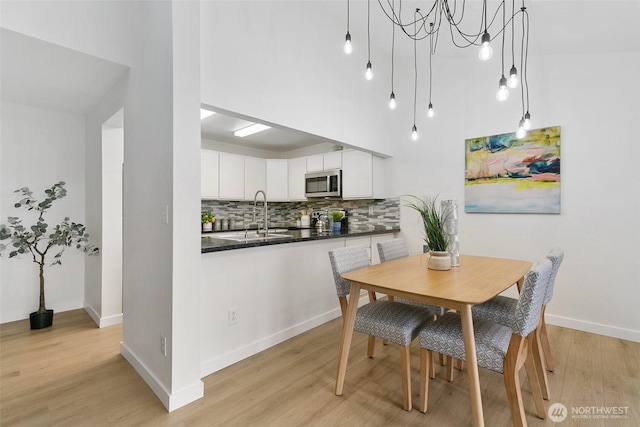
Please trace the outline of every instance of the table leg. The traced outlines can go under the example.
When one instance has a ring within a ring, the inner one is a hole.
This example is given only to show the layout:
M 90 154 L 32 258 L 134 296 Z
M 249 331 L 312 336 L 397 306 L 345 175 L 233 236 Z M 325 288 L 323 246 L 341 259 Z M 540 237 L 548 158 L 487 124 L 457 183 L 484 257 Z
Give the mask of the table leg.
M 361 285 L 356 282 L 352 282 L 349 296 L 347 309 L 343 321 L 343 327 L 342 338 L 339 357 L 339 363 L 337 373 L 335 395 L 342 395 L 347 365 L 355 320 L 359 299 Z
M 461 309 L 461 318 L 467 366 L 470 394 L 472 411 L 473 425 L 477 427 L 484 426 L 482 403 L 481 396 L 476 352 L 471 307 L 470 305 L 464 305 Z

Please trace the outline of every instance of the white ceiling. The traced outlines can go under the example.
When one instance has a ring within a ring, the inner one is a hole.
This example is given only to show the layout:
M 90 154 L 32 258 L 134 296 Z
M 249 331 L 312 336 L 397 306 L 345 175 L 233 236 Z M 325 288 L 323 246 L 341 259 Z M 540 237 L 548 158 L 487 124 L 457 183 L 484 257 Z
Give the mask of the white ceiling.
M 278 153 L 304 148 L 322 143 L 333 142 L 301 131 L 283 127 L 278 125 L 223 111 L 217 110 L 216 114 L 201 120 L 201 136 L 205 139 L 270 151 Z M 263 123 L 272 128 L 255 134 L 244 137 L 235 137 L 233 132 L 246 127 L 254 123 Z M 216 112 L 216 108 L 206 107 L 205 108 Z
M 5 29 L 0 29 L 0 56 L 2 60 L 0 66 L 0 93 L 2 101 L 10 102 L 81 115 L 87 114 L 128 69 L 128 67 Z
M 125 66 L 1 28 L 0 75 L 1 100 L 77 114 L 87 114 L 93 107 L 127 70 Z M 549 0 L 533 0 L 526 3 L 531 17 L 531 54 L 542 52 L 549 54 L 603 52 L 638 52 L 640 48 L 640 32 L 636 29 L 640 14 L 640 0 L 607 1 Z M 277 152 L 283 152 L 324 142 L 335 143 L 315 136 L 269 123 L 273 128 L 244 138 L 234 137 L 232 132 L 257 120 L 219 110 L 217 114 L 202 121 L 202 138 Z M 383 51 L 391 50 L 390 36 L 379 37 L 380 28 L 390 28 L 390 22 L 380 9 L 378 2 L 371 1 L 372 34 L 377 34 L 372 42 Z M 366 1 L 353 1 L 351 5 L 351 34 L 363 40 L 366 34 Z M 468 50 L 454 48 L 450 39 L 443 33 L 438 46 L 438 55 L 468 55 Z M 474 22 L 478 19 L 482 2 L 478 0 L 467 0 L 465 15 Z M 336 22 L 346 22 L 346 17 L 334 7 L 327 7 L 332 13 L 316 16 Z M 397 43 L 396 56 L 412 58 L 413 52 L 412 43 Z M 403 10 L 411 12 L 416 7 L 432 3 L 423 1 L 403 1 Z M 498 2 L 490 1 L 490 11 Z

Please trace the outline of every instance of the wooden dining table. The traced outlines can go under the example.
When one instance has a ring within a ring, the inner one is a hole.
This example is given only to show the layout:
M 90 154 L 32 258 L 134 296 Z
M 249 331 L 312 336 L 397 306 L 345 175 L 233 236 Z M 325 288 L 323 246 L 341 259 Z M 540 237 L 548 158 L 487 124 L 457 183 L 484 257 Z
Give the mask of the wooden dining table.
M 445 271 L 427 269 L 428 254 L 419 254 L 377 264 L 345 273 L 342 277 L 351 282 L 350 295 L 344 321 L 335 391 L 336 395 L 342 395 L 357 308 L 361 289 L 382 293 L 396 297 L 402 297 L 459 311 L 461 317 L 471 402 L 473 425 L 478 426 L 484 425 L 471 307 L 476 304 L 483 303 L 516 284 L 521 288 L 525 275 L 533 264 L 528 261 L 467 255 L 460 256 L 458 266 Z

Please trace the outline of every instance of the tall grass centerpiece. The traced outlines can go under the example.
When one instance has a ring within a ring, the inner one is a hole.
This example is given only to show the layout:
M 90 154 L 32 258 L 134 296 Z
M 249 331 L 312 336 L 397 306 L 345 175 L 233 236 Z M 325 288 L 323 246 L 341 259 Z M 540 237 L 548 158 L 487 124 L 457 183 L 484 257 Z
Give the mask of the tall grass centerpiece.
M 437 197 L 432 198 L 428 197 L 421 198 L 414 195 L 408 195 L 411 199 L 406 203 L 408 207 L 418 212 L 422 221 L 424 236 L 424 240 L 430 253 L 428 267 L 432 269 L 441 270 L 449 270 L 451 267 L 451 259 L 448 252 L 449 236 L 445 230 L 445 226 L 449 213 L 442 209 L 440 204 L 436 203 Z

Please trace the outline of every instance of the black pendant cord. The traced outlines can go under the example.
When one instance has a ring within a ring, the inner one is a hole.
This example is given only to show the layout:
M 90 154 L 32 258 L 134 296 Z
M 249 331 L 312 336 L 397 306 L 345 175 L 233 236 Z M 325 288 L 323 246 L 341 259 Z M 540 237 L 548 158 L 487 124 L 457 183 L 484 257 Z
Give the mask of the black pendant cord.
M 395 24 L 392 23 L 392 42 L 391 63 L 391 94 L 394 95 L 394 61 L 395 39 Z M 393 4 L 395 7 L 395 0 L 393 0 Z
M 417 41 L 414 37 L 414 94 L 413 117 L 413 130 L 416 130 L 416 116 L 417 94 L 418 73 L 417 68 L 417 49 L 416 45 Z M 419 9 L 416 10 L 414 17 L 416 17 L 419 12 Z M 414 30 L 415 32 L 416 21 L 418 20 L 414 19 Z
M 429 72 L 429 108 L 432 108 L 432 68 L 433 46 L 433 36 L 434 38 L 433 28 L 434 24 L 430 22 L 430 28 L 431 32 L 430 39 Z
M 511 27 L 512 25 L 511 34 L 511 43 L 512 63 L 512 67 L 515 66 L 515 49 L 514 45 L 515 29 L 515 22 L 514 18 L 515 10 L 515 0 L 512 0 L 512 8 Z
M 370 45 L 370 0 L 367 0 L 367 29 L 368 49 L 368 62 L 370 65 L 371 52 Z
M 506 9 L 505 1 L 503 0 L 502 5 L 503 13 L 502 28 L 503 26 L 502 33 L 502 37 L 501 58 L 501 65 L 502 77 L 504 77 L 504 55 L 505 35 L 506 13 L 505 9 Z

